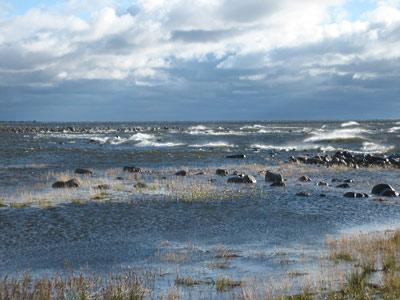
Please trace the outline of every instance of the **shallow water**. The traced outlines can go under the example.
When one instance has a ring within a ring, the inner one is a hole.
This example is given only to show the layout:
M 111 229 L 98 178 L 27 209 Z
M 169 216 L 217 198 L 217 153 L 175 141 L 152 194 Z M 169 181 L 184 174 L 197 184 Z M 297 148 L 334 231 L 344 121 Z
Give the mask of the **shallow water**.
M 320 180 L 330 181 L 334 177 L 355 179 L 352 190 L 369 192 L 374 183 L 387 182 L 400 189 L 400 172 L 396 170 L 332 170 L 310 166 L 313 183 L 300 183 L 296 180 L 304 171 L 295 171 L 286 188 L 272 188 L 264 182 L 261 174 L 254 174 L 258 180 L 256 192 L 245 192 L 231 200 L 216 200 L 193 202 L 166 201 L 159 197 L 138 198 L 136 194 L 128 194 L 114 201 L 81 205 L 65 203 L 46 209 L 35 207 L 19 209 L 0 208 L 0 274 L 20 273 L 29 270 L 34 273 L 60 272 L 66 269 L 93 271 L 106 274 L 129 267 L 147 267 L 173 274 L 178 270 L 184 274 L 194 273 L 204 278 L 225 274 L 238 278 L 249 276 L 280 276 L 289 271 L 300 268 L 299 257 L 306 253 L 315 259 L 323 246 L 326 235 L 360 229 L 370 230 L 398 225 L 400 207 L 397 202 L 379 202 L 374 199 L 347 199 L 342 197 L 344 191 L 333 187 L 318 187 L 314 184 Z M 179 169 L 183 166 L 202 169 L 235 164 L 235 168 L 255 163 L 267 166 L 277 165 L 292 155 L 342 149 L 379 154 L 399 152 L 399 131 L 396 121 L 375 122 L 301 123 L 279 123 L 131 124 L 67 124 L 79 128 L 85 128 L 88 132 L 36 132 L 12 133 L 0 130 L 0 195 L 8 196 L 18 191 L 27 191 L 50 187 L 43 179 L 48 172 L 62 172 L 80 167 L 87 167 L 98 171 L 130 165 L 156 170 L 171 167 Z M 240 256 L 229 261 L 229 268 L 218 271 L 208 266 L 215 261 L 215 248 L 221 245 L 232 250 Z M 164 260 L 165 254 L 184 251 L 188 256 L 178 263 Z M 248 157 L 240 161 L 228 160 L 225 155 L 244 152 Z M 310 191 L 313 196 L 305 198 L 293 196 L 300 191 Z M 208 174 L 198 179 L 206 181 L 212 176 L 220 184 L 226 180 Z M 65 124 L 35 124 L 23 126 L 61 127 Z M 165 281 L 172 282 L 175 275 L 165 276 Z M 284 258 L 275 253 L 285 252 Z M 318 195 L 322 193 L 327 194 L 323 199 Z M 19 124 L 1 124 L 14 127 Z

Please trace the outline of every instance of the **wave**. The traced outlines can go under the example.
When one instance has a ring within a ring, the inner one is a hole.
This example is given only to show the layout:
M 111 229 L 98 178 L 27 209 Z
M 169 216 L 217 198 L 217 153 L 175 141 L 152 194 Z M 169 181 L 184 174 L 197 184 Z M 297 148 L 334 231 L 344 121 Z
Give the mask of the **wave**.
M 364 142 L 361 149 L 361 152 L 366 153 L 385 153 L 395 148 L 396 147 L 392 146 L 379 145 L 372 142 Z
M 237 147 L 236 145 L 227 143 L 225 142 L 208 142 L 210 143 L 198 144 L 189 145 L 189 147 L 199 148 L 206 147 Z
M 191 130 L 197 131 L 195 130 L 203 131 L 208 129 L 209 128 L 203 125 L 197 125 L 195 126 L 188 127 L 188 130 L 193 131 Z
M 191 131 L 186 131 L 187 134 L 194 135 L 208 135 L 215 136 L 234 135 L 245 135 L 248 133 L 244 132 L 231 130 L 232 131 L 223 131 L 205 130 L 207 131 L 199 130 L 189 130 Z
M 305 139 L 304 142 L 333 142 L 348 141 L 346 142 L 355 141 L 360 141 L 365 140 L 365 137 L 361 135 L 364 133 L 369 133 L 369 131 L 361 128 L 354 128 L 352 129 L 338 129 L 331 131 L 326 131 L 322 130 L 311 132 L 312 136 Z
M 310 150 L 327 151 L 327 152 L 331 151 L 340 150 L 331 146 L 326 146 L 311 144 L 301 144 L 281 145 L 272 145 L 258 144 L 254 144 L 250 147 L 265 150 L 286 151 L 286 152 L 293 151 L 303 151 Z
M 349 122 L 345 122 L 341 124 L 341 127 L 347 127 L 357 126 L 361 125 L 357 122 L 353 121 L 347 121 Z
M 400 126 L 396 126 L 394 127 L 393 127 L 389 129 L 388 128 L 388 133 L 392 133 L 396 132 L 400 130 Z
M 255 125 L 248 125 L 241 127 L 240 126 L 240 130 L 251 130 L 264 129 L 268 128 L 266 126 L 257 124 L 253 124 Z
M 175 147 L 181 146 L 185 145 L 181 143 L 165 142 L 160 142 L 148 140 L 144 140 L 146 141 L 142 141 L 136 144 L 135 145 L 135 146 L 140 147 Z

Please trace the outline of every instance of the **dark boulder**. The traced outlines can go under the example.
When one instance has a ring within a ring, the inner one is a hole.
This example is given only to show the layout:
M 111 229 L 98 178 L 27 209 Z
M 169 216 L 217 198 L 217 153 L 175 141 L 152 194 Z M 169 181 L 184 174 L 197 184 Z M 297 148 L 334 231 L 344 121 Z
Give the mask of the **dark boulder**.
M 343 196 L 347 198 L 367 198 L 369 197 L 368 194 L 364 193 L 352 192 L 348 192 L 343 195 Z
M 300 192 L 295 194 L 297 195 L 295 196 L 304 197 L 310 197 L 311 195 L 311 193 L 307 192 Z
M 103 190 L 107 190 L 111 189 L 111 186 L 107 184 L 100 184 L 95 188 L 98 189 Z
M 245 175 L 241 177 L 232 177 L 228 178 L 227 182 L 230 183 L 239 183 L 252 184 L 256 184 L 257 181 L 256 180 L 254 176 L 250 175 Z
M 317 183 L 317 186 L 329 186 L 327 182 L 323 181 L 321 181 Z
M 251 175 L 245 175 L 243 178 L 243 182 L 249 184 L 256 184 L 257 182 L 255 177 Z
M 217 169 L 216 172 L 217 175 L 222 176 L 226 176 L 228 175 L 228 171 L 224 169 Z
M 380 195 L 380 196 L 389 197 L 398 197 L 399 195 L 399 193 L 395 191 L 391 190 L 388 189 L 388 190 L 383 191 Z
M 137 173 L 141 172 L 141 168 L 140 168 L 133 166 L 124 166 L 123 169 L 123 171 L 133 173 Z
M 177 176 L 186 176 L 187 174 L 188 173 L 184 170 L 181 170 L 177 172 L 174 174 Z
M 246 158 L 246 155 L 244 154 L 236 154 L 234 155 L 230 155 L 226 156 L 226 158 L 233 159 L 242 159 Z
M 79 182 L 75 179 L 71 179 L 67 181 L 59 181 L 55 182 L 52 186 L 54 188 L 78 188 L 79 186 Z
M 384 191 L 388 190 L 395 191 L 389 184 L 379 184 L 374 186 L 371 193 L 375 195 L 381 195 Z
M 265 181 L 267 182 L 271 182 L 279 184 L 284 182 L 283 177 L 281 174 L 272 172 L 271 171 L 267 171 L 265 175 Z
M 346 188 L 350 188 L 350 185 L 348 183 L 344 183 L 336 186 L 337 188 L 341 188 L 345 189 Z
M 93 172 L 92 171 L 87 169 L 77 168 L 74 173 L 76 174 L 83 175 L 87 175 L 92 176 L 93 174 Z
M 303 175 L 305 176 L 301 176 L 299 179 L 299 181 L 304 182 L 311 182 L 311 179 L 307 176 Z

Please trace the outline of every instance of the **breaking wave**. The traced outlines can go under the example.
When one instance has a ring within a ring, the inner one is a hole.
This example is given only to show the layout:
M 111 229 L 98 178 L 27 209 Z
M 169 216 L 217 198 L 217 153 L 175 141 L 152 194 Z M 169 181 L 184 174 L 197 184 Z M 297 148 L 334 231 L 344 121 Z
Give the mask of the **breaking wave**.
M 237 147 L 236 145 L 227 143 L 225 142 L 208 142 L 210 143 L 198 144 L 189 145 L 189 147 L 199 148 L 206 147 L 212 148 L 210 147 Z
M 344 123 L 343 124 L 342 122 L 341 127 L 347 127 L 357 126 L 361 125 L 357 122 L 353 121 L 349 121 Z
M 339 142 L 344 141 L 348 142 L 355 141 L 362 141 L 366 138 L 362 135 L 370 131 L 360 128 L 353 128 L 351 129 L 337 129 L 330 131 L 326 131 L 322 130 L 311 132 L 312 136 L 305 139 L 304 142 Z

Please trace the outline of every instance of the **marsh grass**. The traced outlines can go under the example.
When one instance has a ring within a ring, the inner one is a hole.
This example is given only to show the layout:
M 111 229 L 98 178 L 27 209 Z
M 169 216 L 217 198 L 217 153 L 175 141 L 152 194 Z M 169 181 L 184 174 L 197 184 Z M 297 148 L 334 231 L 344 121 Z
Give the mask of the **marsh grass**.
M 217 291 L 220 292 L 224 292 L 234 288 L 240 287 L 242 284 L 242 282 L 240 281 L 234 280 L 228 277 L 218 277 L 215 282 L 215 286 Z
M 121 276 L 104 279 L 96 276 L 86 276 L 82 274 L 76 275 L 73 274 L 65 277 L 56 275 L 52 277 L 45 277 L 38 279 L 32 277 L 28 274 L 23 275 L 21 278 L 13 279 L 6 277 L 0 280 L 0 300 L 33 300 L 72 299 L 86 300 L 87 299 L 118 300 L 143 300 L 148 293 L 140 277 L 130 272 Z

